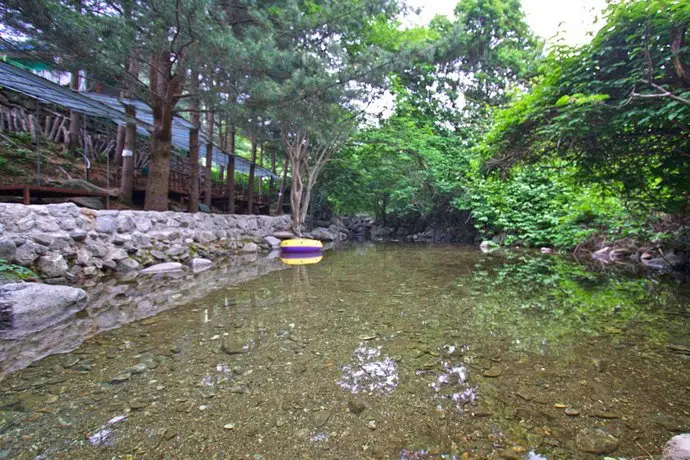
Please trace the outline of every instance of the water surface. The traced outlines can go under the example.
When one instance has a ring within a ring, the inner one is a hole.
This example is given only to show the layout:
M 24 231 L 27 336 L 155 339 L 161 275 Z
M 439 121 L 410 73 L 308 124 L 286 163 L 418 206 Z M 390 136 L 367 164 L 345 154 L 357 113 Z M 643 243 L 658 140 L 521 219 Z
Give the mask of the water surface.
M 276 260 L 262 260 L 249 265 L 230 264 L 207 273 L 108 282 L 89 287 L 92 300 L 87 311 L 39 333 L 0 342 L 3 371 L 8 373 L 47 355 L 29 367 L 9 374 L 0 384 L 0 458 L 225 458 L 229 459 L 358 458 L 420 459 L 425 458 L 599 458 L 586 450 L 627 458 L 659 455 L 664 443 L 675 433 L 690 429 L 690 320 L 687 282 L 583 265 L 559 257 L 516 253 L 484 255 L 472 248 L 448 246 L 359 245 L 328 253 L 319 265 L 284 267 Z

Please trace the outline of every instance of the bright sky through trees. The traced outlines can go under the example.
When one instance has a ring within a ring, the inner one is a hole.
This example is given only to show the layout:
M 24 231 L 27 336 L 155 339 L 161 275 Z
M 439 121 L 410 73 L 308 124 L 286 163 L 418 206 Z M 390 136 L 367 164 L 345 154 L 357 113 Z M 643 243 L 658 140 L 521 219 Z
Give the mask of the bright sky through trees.
M 594 24 L 595 18 L 600 15 L 601 10 L 605 7 L 605 0 L 522 0 L 523 8 L 527 17 L 527 21 L 534 32 L 546 39 L 551 39 L 559 30 L 566 44 L 575 45 L 586 43 L 589 39 L 587 32 L 595 31 L 598 27 Z M 452 15 L 457 1 L 453 0 L 408 0 L 409 5 L 422 8 L 422 13 L 418 16 L 408 18 L 412 24 L 425 24 L 436 15 Z

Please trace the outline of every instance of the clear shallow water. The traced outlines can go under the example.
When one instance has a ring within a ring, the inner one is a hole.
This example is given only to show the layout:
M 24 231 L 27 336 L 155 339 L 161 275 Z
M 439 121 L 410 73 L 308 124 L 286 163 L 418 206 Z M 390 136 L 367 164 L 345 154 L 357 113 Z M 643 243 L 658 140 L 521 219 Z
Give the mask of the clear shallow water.
M 284 267 L 276 260 L 262 260 L 246 266 L 235 263 L 202 274 L 106 283 L 90 287 L 92 301 L 87 311 L 34 335 L 0 342 L 3 372 L 22 367 L 42 356 L 62 351 L 8 375 L 0 384 L 0 458 L 342 458 L 598 458 L 586 450 L 613 451 L 612 458 L 656 455 L 675 432 L 690 430 L 690 320 L 687 283 L 600 270 L 553 256 L 482 254 L 471 248 L 447 246 L 384 246 L 362 245 L 328 253 L 319 265 Z

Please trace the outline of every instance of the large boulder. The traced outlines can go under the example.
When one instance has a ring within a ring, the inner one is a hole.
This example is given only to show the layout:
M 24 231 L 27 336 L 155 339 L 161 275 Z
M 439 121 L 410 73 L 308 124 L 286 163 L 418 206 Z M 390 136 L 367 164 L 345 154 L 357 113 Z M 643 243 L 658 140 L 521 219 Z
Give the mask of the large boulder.
M 37 283 L 11 283 L 0 286 L 0 315 L 6 320 L 0 323 L 0 338 L 9 339 L 19 338 L 27 334 L 39 331 L 68 317 L 81 310 L 86 306 L 87 296 L 83 290 L 66 286 L 52 285 Z
M 685 433 L 674 437 L 665 445 L 663 452 L 663 460 L 690 460 L 690 434 Z

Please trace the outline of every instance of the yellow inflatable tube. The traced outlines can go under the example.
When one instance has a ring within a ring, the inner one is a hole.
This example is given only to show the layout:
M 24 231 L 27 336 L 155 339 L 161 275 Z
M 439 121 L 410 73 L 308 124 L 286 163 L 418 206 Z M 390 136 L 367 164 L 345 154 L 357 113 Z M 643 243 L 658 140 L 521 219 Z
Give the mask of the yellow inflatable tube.
M 321 241 L 310 239 L 298 238 L 300 239 L 292 239 L 286 240 L 281 242 L 280 246 L 282 251 L 286 253 L 312 253 L 321 251 L 323 247 Z

